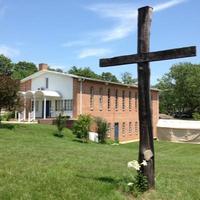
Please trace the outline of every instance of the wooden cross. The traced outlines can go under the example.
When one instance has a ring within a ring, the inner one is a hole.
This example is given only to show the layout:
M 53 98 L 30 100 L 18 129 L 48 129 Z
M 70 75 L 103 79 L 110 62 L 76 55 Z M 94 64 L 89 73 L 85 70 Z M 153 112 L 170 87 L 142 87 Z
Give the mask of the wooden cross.
M 138 82 L 139 104 L 139 120 L 140 132 L 139 153 L 139 157 L 138 159 L 140 163 L 144 160 L 148 161 L 147 162 L 147 166 L 142 166 L 142 171 L 143 175 L 147 177 L 148 183 L 149 188 L 155 188 L 155 179 L 154 170 L 155 172 L 154 161 L 155 156 L 154 153 L 153 135 L 152 126 L 151 106 L 150 91 L 150 61 L 156 61 L 172 59 L 195 56 L 196 54 L 196 47 L 194 46 L 161 51 L 153 52 L 149 52 L 150 30 L 153 8 L 147 6 L 138 9 L 138 53 L 136 54 L 122 56 L 104 59 L 100 59 L 100 67 L 103 67 L 120 65 L 137 63 L 138 67 Z

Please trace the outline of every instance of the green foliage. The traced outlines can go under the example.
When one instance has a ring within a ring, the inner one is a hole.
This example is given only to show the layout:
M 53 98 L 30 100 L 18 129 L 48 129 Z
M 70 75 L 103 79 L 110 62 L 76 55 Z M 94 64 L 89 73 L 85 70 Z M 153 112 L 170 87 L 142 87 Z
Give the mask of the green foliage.
M 109 72 L 103 72 L 101 75 L 101 79 L 105 81 L 115 82 L 119 83 L 120 82 L 116 77 L 116 76 Z
M 90 127 L 92 122 L 92 119 L 90 115 L 79 115 L 78 120 L 74 123 L 73 128 L 73 133 L 75 134 L 77 138 L 81 139 L 85 142 L 88 142 L 89 134 Z
M 23 61 L 21 61 L 16 64 L 14 64 L 14 66 L 12 76 L 14 79 L 18 79 L 20 80 L 38 71 L 36 65 L 34 63 Z
M 14 64 L 12 63 L 11 59 L 10 59 L 5 56 L 1 54 L 0 57 L 0 75 L 11 75 L 12 73 Z
M 56 119 L 56 125 L 58 130 L 58 134 L 54 134 L 54 135 L 59 137 L 63 137 L 62 130 L 63 132 L 63 130 L 66 126 L 66 117 L 63 117 L 60 113 L 59 115 Z
M 75 66 L 73 66 L 68 72 L 69 74 L 73 74 L 79 76 L 87 77 L 89 78 L 100 79 L 100 76 L 93 71 L 88 67 L 82 68 L 78 68 Z
M 102 117 L 97 117 L 95 120 L 97 126 L 98 140 L 100 143 L 105 143 L 106 141 L 107 132 L 109 127 L 107 121 L 101 118 Z
M 196 112 L 192 114 L 193 119 L 196 120 L 200 120 L 200 113 Z
M 53 71 L 54 71 L 58 72 L 63 73 L 63 70 L 59 68 L 53 69 L 55 68 L 48 67 L 48 70 Z
M 15 108 L 20 105 L 19 101 L 19 97 L 17 93 L 18 93 L 19 89 L 19 81 L 13 79 L 9 76 L 4 75 L 0 75 L 0 107 L 0 111 L 1 113 L 1 109 L 13 110 L 17 109 Z
M 10 112 L 9 112 L 7 113 L 6 113 L 1 116 L 0 117 L 2 121 L 9 121 L 13 116 L 14 115 Z
M 193 113 L 198 110 L 199 112 L 200 108 L 200 65 L 188 63 L 178 63 L 180 64 L 173 65 L 170 70 L 170 72 L 166 74 L 160 79 L 158 85 L 157 83 L 156 87 L 161 90 L 160 95 L 160 111 L 167 114 L 171 114 L 177 112 L 182 113 L 186 112 L 189 113 Z
M 121 75 L 122 83 L 126 84 L 130 84 L 131 85 L 136 83 L 137 81 L 137 79 L 133 78 L 131 73 L 127 72 L 126 72 L 122 74 Z

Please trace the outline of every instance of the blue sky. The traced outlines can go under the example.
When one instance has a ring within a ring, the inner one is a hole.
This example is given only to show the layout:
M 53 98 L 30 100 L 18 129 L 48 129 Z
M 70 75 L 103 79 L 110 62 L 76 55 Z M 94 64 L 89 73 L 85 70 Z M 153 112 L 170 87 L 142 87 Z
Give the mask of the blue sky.
M 85 67 L 89 67 L 96 72 L 110 71 L 118 77 L 125 71 L 131 72 L 135 78 L 137 75 L 136 65 L 132 65 L 104 68 L 99 68 L 99 59 L 103 57 L 109 57 L 128 54 L 132 54 L 137 52 L 137 8 L 147 5 L 152 6 L 154 10 L 151 32 L 151 45 L 150 50 L 154 51 L 187 46 L 197 45 L 197 55 L 200 44 L 200 15 L 199 11 L 200 5 L 200 1 L 196 0 L 147 0 L 149 1 L 140 0 L 58 0 L 0 0 L 0 52 L 11 58 L 15 62 L 24 60 L 33 62 L 36 64 L 44 62 L 55 68 L 59 67 L 66 71 L 72 66 Z M 151 63 L 151 81 L 154 85 L 157 79 L 163 77 L 161 76 L 168 72 L 173 63 L 184 62 L 200 63 L 200 56 L 197 57 Z

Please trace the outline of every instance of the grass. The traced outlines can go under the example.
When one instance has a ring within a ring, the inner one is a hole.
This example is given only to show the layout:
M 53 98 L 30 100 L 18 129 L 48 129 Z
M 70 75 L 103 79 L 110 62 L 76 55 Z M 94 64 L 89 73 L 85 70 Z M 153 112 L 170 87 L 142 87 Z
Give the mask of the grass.
M 0 200 L 12 199 L 29 200 L 29 199 L 42 200 L 62 199 L 71 200 L 94 200 L 98 199 L 103 200 L 114 200 L 133 199 L 119 190 L 118 184 L 122 179 L 128 175 L 127 162 L 134 159 L 137 159 L 138 143 L 117 146 L 97 144 L 93 143 L 87 144 L 81 143 L 75 140 L 73 135 L 69 130 L 65 129 L 63 138 L 53 136 L 57 127 L 45 125 L 15 125 L 12 129 L 0 128 Z M 159 199 L 170 200 L 175 199 L 188 200 L 192 199 L 197 200 L 200 196 L 200 192 L 199 188 L 200 184 L 200 146 L 189 144 L 178 144 L 166 142 L 155 142 L 156 156 L 156 190 L 144 193 L 143 195 L 138 197 L 138 199 Z

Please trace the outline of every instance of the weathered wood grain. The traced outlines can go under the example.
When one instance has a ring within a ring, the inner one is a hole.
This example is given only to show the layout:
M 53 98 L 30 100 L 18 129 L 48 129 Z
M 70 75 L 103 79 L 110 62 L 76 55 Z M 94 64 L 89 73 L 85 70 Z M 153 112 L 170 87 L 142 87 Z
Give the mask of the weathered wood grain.
M 100 67 L 104 67 L 121 65 L 138 63 L 143 62 L 159 61 L 173 59 L 188 57 L 196 56 L 196 47 L 194 46 L 189 46 L 191 47 L 187 47 L 171 49 L 160 51 L 151 52 L 147 53 L 134 54 L 121 56 L 110 58 L 100 59 Z

